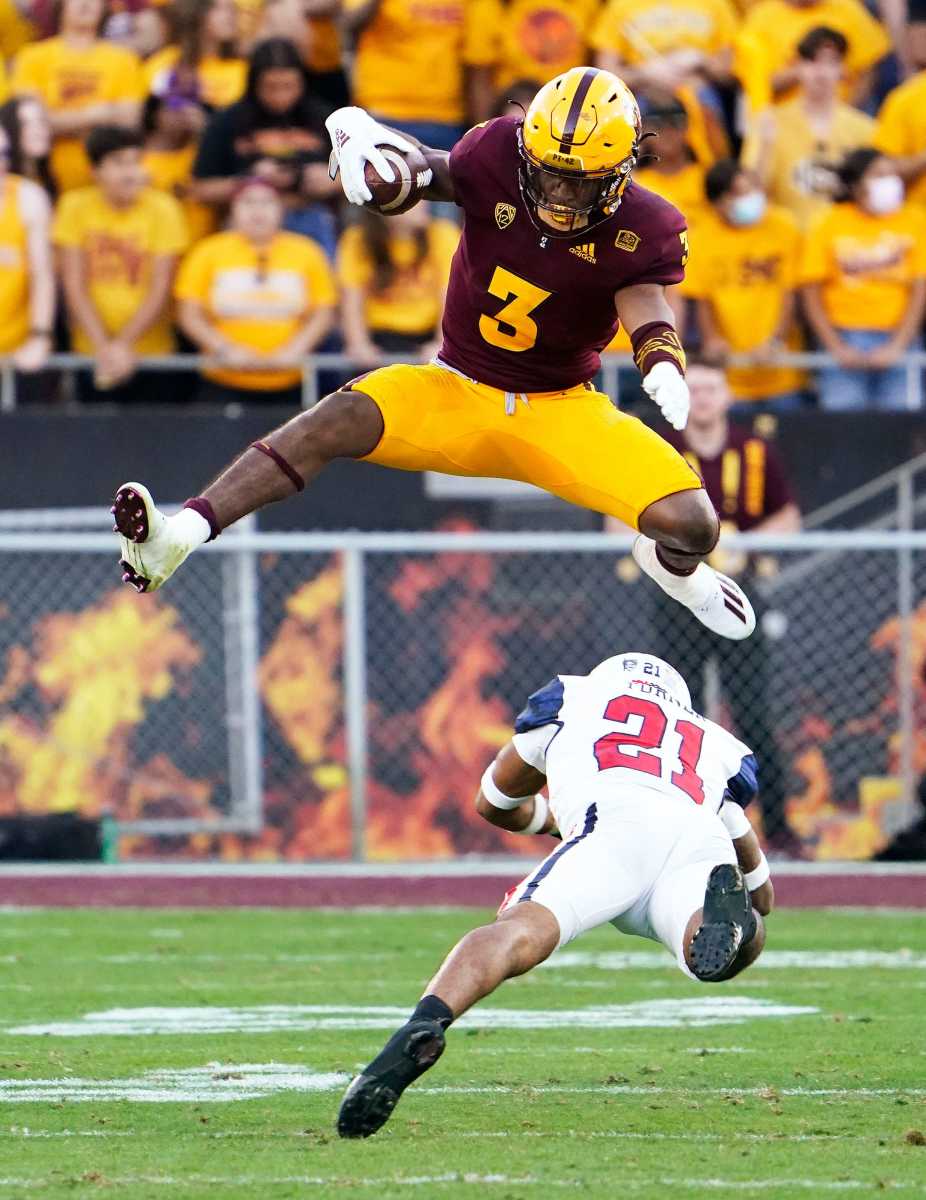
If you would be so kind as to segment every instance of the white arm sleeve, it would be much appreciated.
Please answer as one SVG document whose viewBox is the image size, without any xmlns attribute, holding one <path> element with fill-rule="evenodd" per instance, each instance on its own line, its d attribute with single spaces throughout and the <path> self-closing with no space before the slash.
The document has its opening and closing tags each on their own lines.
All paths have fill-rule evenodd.
<svg viewBox="0 0 926 1200">
<path fill-rule="evenodd" d="M 552 723 L 528 731 L 524 733 L 517 733 L 513 735 L 512 742 L 518 754 L 524 762 L 545 774 L 546 770 L 546 751 L 552 739 L 561 726 L 557 723 Z"/>
<path fill-rule="evenodd" d="M 726 801 L 722 804 L 719 814 L 732 839 L 735 840 L 749 833 L 752 829 L 751 823 L 740 805 L 735 802 Z"/>
</svg>

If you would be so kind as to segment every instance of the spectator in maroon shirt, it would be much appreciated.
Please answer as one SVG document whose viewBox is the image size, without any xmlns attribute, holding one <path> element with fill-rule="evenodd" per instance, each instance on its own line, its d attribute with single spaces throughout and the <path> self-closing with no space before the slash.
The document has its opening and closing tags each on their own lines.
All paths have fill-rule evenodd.
<svg viewBox="0 0 926 1200">
<path fill-rule="evenodd" d="M 753 637 L 735 644 L 717 637 L 687 613 L 672 610 L 667 621 L 664 605 L 657 611 L 658 639 L 655 651 L 674 664 L 690 684 L 694 709 L 703 712 L 705 668 L 713 662 L 719 675 L 722 693 L 737 733 L 754 750 L 759 763 L 760 793 L 764 828 L 770 848 L 799 856 L 800 845 L 788 826 L 784 810 L 786 781 L 769 708 L 770 648 L 763 626 L 759 580 L 770 559 L 723 550 L 723 534 L 710 564 L 739 579 L 753 599 L 759 620 Z M 720 518 L 723 531 L 791 533 L 799 531 L 802 519 L 775 447 L 746 428 L 730 424 L 727 415 L 732 399 L 723 369 L 708 360 L 689 359 L 687 375 L 691 398 L 690 416 L 685 431 L 666 430 L 663 435 L 681 452 L 700 475 Z"/>
</svg>

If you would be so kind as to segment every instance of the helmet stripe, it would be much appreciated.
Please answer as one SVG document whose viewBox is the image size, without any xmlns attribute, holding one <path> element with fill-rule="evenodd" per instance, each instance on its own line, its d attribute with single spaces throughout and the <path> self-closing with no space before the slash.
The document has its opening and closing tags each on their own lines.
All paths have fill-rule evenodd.
<svg viewBox="0 0 926 1200">
<path fill-rule="evenodd" d="M 583 103 L 592 84 L 599 73 L 596 68 L 589 68 L 585 72 L 578 85 L 567 114 L 560 144 L 560 151 L 565 154 L 571 149 Z"/>
</svg>

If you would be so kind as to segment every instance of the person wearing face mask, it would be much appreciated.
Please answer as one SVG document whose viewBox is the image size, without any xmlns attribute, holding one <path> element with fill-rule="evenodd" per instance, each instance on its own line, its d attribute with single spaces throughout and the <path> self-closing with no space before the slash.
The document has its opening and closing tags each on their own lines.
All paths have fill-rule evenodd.
<svg viewBox="0 0 926 1200">
<path fill-rule="evenodd" d="M 926 218 L 919 206 L 905 202 L 903 182 L 892 163 L 875 149 L 865 148 L 851 152 L 838 169 L 842 187 L 841 200 L 812 224 L 805 243 L 800 271 L 804 309 L 809 323 L 820 344 L 837 362 L 820 372 L 821 406 L 830 410 L 900 409 L 906 406 L 906 377 L 898 361 L 918 341 L 926 304 Z"/>
<path fill-rule="evenodd" d="M 748 355 L 754 361 L 749 365 L 729 368 L 728 381 L 736 402 L 749 404 L 750 412 L 791 410 L 802 405 L 803 374 L 791 368 L 771 365 L 771 360 L 784 349 L 799 345 L 794 326 L 794 301 L 800 242 L 796 221 L 786 210 L 769 205 L 755 175 L 729 158 L 715 164 L 706 174 L 705 191 L 710 211 L 698 225 L 696 247 L 679 292 L 693 300 L 702 349 L 711 358 L 720 361 L 732 354 Z"/>
</svg>

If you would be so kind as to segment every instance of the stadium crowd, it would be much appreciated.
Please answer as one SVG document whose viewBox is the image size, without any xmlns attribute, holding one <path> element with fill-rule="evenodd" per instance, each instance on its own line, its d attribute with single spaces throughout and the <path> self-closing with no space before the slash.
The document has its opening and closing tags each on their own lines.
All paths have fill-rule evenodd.
<svg viewBox="0 0 926 1200">
<path fill-rule="evenodd" d="M 299 387 L 299 360 L 314 350 L 343 350 L 360 369 L 387 353 L 429 358 L 435 350 L 448 271 L 457 236 L 453 213 L 432 212 L 425 202 L 397 219 L 348 209 L 327 170 L 326 113 L 350 101 L 432 146 L 450 148 L 470 124 L 526 104 L 542 81 L 587 60 L 619 73 L 638 95 L 647 135 L 636 178 L 680 207 L 689 221 L 691 253 L 687 278 L 672 298 L 686 344 L 719 363 L 740 355 L 727 377 L 737 404 L 775 412 L 817 403 L 825 409 L 901 408 L 905 402 L 904 352 L 920 346 L 926 290 L 926 4 L 911 0 L 752 0 L 113 0 L 0 0 L 0 355 L 12 356 L 26 396 L 48 396 L 46 362 L 54 348 L 89 354 L 95 367 L 77 382 L 81 400 L 290 399 Z M 203 352 L 215 363 L 189 388 L 137 370 L 138 358 L 179 350 Z M 782 351 L 820 347 L 834 360 L 815 377 L 775 361 Z M 619 333 L 612 348 L 630 349 Z"/>
</svg>

